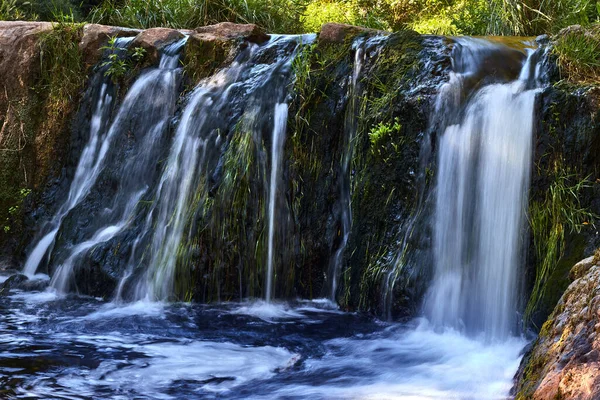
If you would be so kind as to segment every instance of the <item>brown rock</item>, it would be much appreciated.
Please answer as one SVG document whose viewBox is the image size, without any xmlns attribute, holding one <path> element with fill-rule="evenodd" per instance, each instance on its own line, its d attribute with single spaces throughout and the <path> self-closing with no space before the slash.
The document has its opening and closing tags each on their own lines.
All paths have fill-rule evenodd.
<svg viewBox="0 0 600 400">
<path fill-rule="evenodd" d="M 83 36 L 79 46 L 83 56 L 84 63 L 89 67 L 94 65 L 99 62 L 102 54 L 101 48 L 106 45 L 111 37 L 126 37 L 139 35 L 140 31 L 132 29 L 108 26 L 96 24 L 86 24 L 83 31 Z"/>
<path fill-rule="evenodd" d="M 516 399 L 551 400 L 558 399 L 589 400 L 600 399 L 600 266 L 596 265 L 589 258 L 577 264 L 582 268 L 577 268 L 583 275 L 571 284 L 562 297 L 552 314 L 544 325 L 532 349 L 524 359 L 516 378 Z"/>
<path fill-rule="evenodd" d="M 160 51 L 167 46 L 183 38 L 184 34 L 177 30 L 165 28 L 152 28 L 143 31 L 137 35 L 130 47 L 143 47 L 147 52 L 148 57 L 151 63 L 156 63 L 158 60 L 160 55 Z"/>
<path fill-rule="evenodd" d="M 251 42 L 260 44 L 268 40 L 269 36 L 259 27 L 253 24 L 238 24 L 227 22 L 201 27 L 196 29 L 197 32 L 203 40 L 209 41 L 217 39 L 228 40 L 246 40 Z"/>
<path fill-rule="evenodd" d="M 3 112 L 6 106 L 6 95 L 12 99 L 25 94 L 28 88 L 32 86 L 36 73 L 39 68 L 39 47 L 37 46 L 41 33 L 52 31 L 52 24 L 43 22 L 3 22 L 0 22 L 0 81 L 3 85 L 0 88 L 0 110 Z"/>
<path fill-rule="evenodd" d="M 586 275 L 592 266 L 596 265 L 596 256 L 591 256 L 579 262 L 572 268 L 570 272 L 569 277 L 571 281 L 575 281 L 577 279 L 581 278 Z"/>
<path fill-rule="evenodd" d="M 344 43 L 347 37 L 353 37 L 366 32 L 376 32 L 370 29 L 345 24 L 335 23 L 327 23 L 323 25 L 319 34 L 319 43 Z"/>
</svg>

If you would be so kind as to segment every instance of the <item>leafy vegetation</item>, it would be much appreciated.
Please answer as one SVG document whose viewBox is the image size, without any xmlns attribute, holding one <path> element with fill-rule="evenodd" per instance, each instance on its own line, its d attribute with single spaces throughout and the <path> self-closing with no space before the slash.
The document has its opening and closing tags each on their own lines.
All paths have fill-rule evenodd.
<svg viewBox="0 0 600 400">
<path fill-rule="evenodd" d="M 600 3 L 596 0 L 155 0 L 0 0 L 0 18 L 4 20 L 23 19 L 57 21 L 61 15 L 71 15 L 74 21 L 86 21 L 139 28 L 146 28 L 159 26 L 177 28 L 191 28 L 226 21 L 241 23 L 256 23 L 271 32 L 286 33 L 315 32 L 326 22 L 336 22 L 394 31 L 409 27 L 421 33 L 452 35 L 483 35 L 487 34 L 528 36 L 546 33 L 556 33 L 566 26 L 577 24 L 586 26 L 597 22 L 600 14 Z"/>
<path fill-rule="evenodd" d="M 124 76 L 127 72 L 131 70 L 146 57 L 147 51 L 143 47 L 125 48 L 121 48 L 116 45 L 117 41 L 117 37 L 112 37 L 106 46 L 101 49 L 110 52 L 106 61 L 102 63 L 102 67 L 106 67 L 105 76 L 110 77 L 113 81 L 117 81 Z"/>
<path fill-rule="evenodd" d="M 587 179 L 578 179 L 576 174 L 571 173 L 563 168 L 561 164 L 557 163 L 554 167 L 554 179 L 543 201 L 534 201 L 530 209 L 530 224 L 533 237 L 536 256 L 538 261 L 534 286 L 524 314 L 524 321 L 529 323 L 533 314 L 537 309 L 546 289 L 546 283 L 554 271 L 563 256 L 565 244 L 565 233 L 578 233 L 587 225 L 592 223 L 598 217 L 582 206 L 579 199 L 582 191 L 592 185 Z"/>
<path fill-rule="evenodd" d="M 600 82 L 600 25 L 595 24 L 586 29 L 581 27 L 573 27 L 561 32 L 556 41 L 553 50 L 560 68 L 561 76 L 568 81 L 572 82 L 595 83 Z"/>
</svg>

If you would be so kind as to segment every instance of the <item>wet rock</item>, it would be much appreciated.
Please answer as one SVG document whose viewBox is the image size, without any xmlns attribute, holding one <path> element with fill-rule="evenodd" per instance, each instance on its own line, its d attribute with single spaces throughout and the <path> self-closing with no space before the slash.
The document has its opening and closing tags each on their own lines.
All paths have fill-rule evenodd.
<svg viewBox="0 0 600 400">
<path fill-rule="evenodd" d="M 196 31 L 198 35 L 194 35 L 198 38 L 205 41 L 224 40 L 244 40 L 255 43 L 260 44 L 268 40 L 270 36 L 265 33 L 263 29 L 254 24 L 238 24 L 227 22 L 197 28 Z"/>
<path fill-rule="evenodd" d="M 28 281 L 28 277 L 22 274 L 15 274 L 10 277 L 2 284 L 1 289 L 3 293 L 9 290 L 19 288 L 24 282 Z"/>
<path fill-rule="evenodd" d="M 43 291 L 48 287 L 49 283 L 49 279 L 30 279 L 26 276 L 22 274 L 18 273 L 8 278 L 0 287 L 0 295 L 6 295 L 8 291 L 17 289 L 24 291 Z"/>
<path fill-rule="evenodd" d="M 91 67 L 100 61 L 102 54 L 102 47 L 107 45 L 108 41 L 113 37 L 124 37 L 135 36 L 139 34 L 139 30 L 117 27 L 95 24 L 86 24 L 83 30 L 83 35 L 79 46 L 85 63 L 87 67 Z"/>
<path fill-rule="evenodd" d="M 145 49 L 147 53 L 148 61 L 152 64 L 158 62 L 160 55 L 160 51 L 170 44 L 171 44 L 183 38 L 184 34 L 177 30 L 165 28 L 152 28 L 143 31 L 137 35 L 131 45 L 132 48 L 141 47 Z"/>
<path fill-rule="evenodd" d="M 588 266 L 588 271 L 569 286 L 550 317 L 543 327 L 533 347 L 524 358 L 517 374 L 515 387 L 516 399 L 528 399 L 541 400 L 566 399 L 589 400 L 600 398 L 600 315 L 600 266 L 593 264 L 589 258 L 575 265 L 574 277 L 582 274 Z"/>
<path fill-rule="evenodd" d="M 348 38 L 356 36 L 362 33 L 372 32 L 376 32 L 375 30 L 354 26 L 345 24 L 335 23 L 327 23 L 323 25 L 319 34 L 319 43 L 343 43 Z"/>
</svg>

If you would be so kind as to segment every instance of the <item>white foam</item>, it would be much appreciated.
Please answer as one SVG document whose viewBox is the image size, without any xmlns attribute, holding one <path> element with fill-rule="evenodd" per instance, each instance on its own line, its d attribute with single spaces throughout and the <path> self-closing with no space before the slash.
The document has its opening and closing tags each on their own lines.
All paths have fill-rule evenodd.
<svg viewBox="0 0 600 400">
<path fill-rule="evenodd" d="M 327 344 L 332 350 L 332 354 L 320 359 L 306 361 L 306 368 L 312 371 L 347 371 L 347 373 L 332 379 L 320 386 L 294 385 L 285 387 L 277 391 L 278 396 L 292 395 L 309 398 L 323 396 L 327 398 L 352 399 L 421 399 L 497 400 L 506 398 L 512 385 L 512 379 L 520 361 L 520 352 L 526 343 L 523 339 L 513 338 L 501 343 L 487 344 L 482 340 L 468 338 L 454 331 L 449 330 L 443 333 L 437 333 L 424 324 L 414 330 L 385 337 L 375 337 L 364 340 L 355 338 L 330 340 Z"/>
<path fill-rule="evenodd" d="M 233 314 L 239 314 L 253 316 L 268 322 L 273 322 L 277 320 L 296 319 L 303 318 L 303 315 L 292 308 L 286 303 L 280 303 L 266 302 L 261 300 L 243 304 L 243 305 L 230 312 Z"/>
<path fill-rule="evenodd" d="M 166 393 L 168 388 L 176 381 L 191 381 L 198 391 L 223 392 L 252 380 L 269 379 L 280 370 L 290 367 L 297 361 L 298 356 L 284 349 L 269 346 L 261 347 L 243 347 L 237 344 L 197 341 L 190 342 L 160 343 L 135 346 L 125 346 L 148 357 L 140 358 L 132 361 L 132 365 L 123 367 L 121 361 L 105 361 L 87 375 L 75 370 L 71 375 L 58 379 L 59 385 L 68 389 L 68 393 L 93 394 L 93 388 L 108 387 L 117 390 L 121 388 L 132 388 L 135 394 L 160 399 L 168 399 L 177 398 Z M 111 344 L 119 347 L 123 344 L 117 341 Z M 110 342 L 104 345 L 111 346 Z"/>
<path fill-rule="evenodd" d="M 59 295 L 53 288 L 49 288 L 42 292 L 19 292 L 14 294 L 10 296 L 11 299 L 24 301 L 26 303 L 44 303 L 57 300 L 65 296 Z"/>
<path fill-rule="evenodd" d="M 163 317 L 164 313 L 165 303 L 160 302 L 138 301 L 139 302 L 130 303 L 122 305 L 117 303 L 109 303 L 102 306 L 96 311 L 82 318 L 83 319 L 93 320 L 98 319 L 121 318 L 131 316 L 139 316 L 141 315 L 151 317 Z"/>
</svg>

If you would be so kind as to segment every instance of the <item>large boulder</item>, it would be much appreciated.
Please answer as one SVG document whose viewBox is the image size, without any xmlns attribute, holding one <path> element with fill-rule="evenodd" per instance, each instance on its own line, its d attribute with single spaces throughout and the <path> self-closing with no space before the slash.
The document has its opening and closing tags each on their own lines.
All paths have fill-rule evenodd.
<svg viewBox="0 0 600 400">
<path fill-rule="evenodd" d="M 184 36 L 184 34 L 178 30 L 165 28 L 152 28 L 143 31 L 137 35 L 130 47 L 141 47 L 145 49 L 147 53 L 148 61 L 153 64 L 159 61 L 161 51 L 167 46 L 177 41 L 181 40 Z"/>
<path fill-rule="evenodd" d="M 567 289 L 549 319 L 543 326 L 538 338 L 532 348 L 524 358 L 516 377 L 516 399 L 552 400 L 556 399 L 591 400 L 600 398 L 600 265 L 597 256 L 583 260 L 573 268 L 572 276 L 578 277 Z"/>
<path fill-rule="evenodd" d="M 206 41 L 217 40 L 245 40 L 251 42 L 260 44 L 268 40 L 269 36 L 259 26 L 252 24 L 238 24 L 227 22 L 201 27 L 196 29 L 197 37 L 201 38 Z"/>
<path fill-rule="evenodd" d="M 352 38 L 360 34 L 370 32 L 375 32 L 374 30 L 356 26 L 338 23 L 327 23 L 323 25 L 319 34 L 319 43 L 334 43 L 339 44 L 344 43 L 347 38 Z"/>
<path fill-rule="evenodd" d="M 0 112 L 4 113 L 10 100 L 16 100 L 20 97 L 26 95 L 29 88 L 33 86 L 37 70 L 39 70 L 39 49 L 37 45 L 41 34 L 52 30 L 52 23 L 42 22 L 0 21 L 0 81 L 2 85 L 0 89 Z M 2 142 L 3 128 L 0 132 L 0 143 Z"/>
<path fill-rule="evenodd" d="M 124 37 L 135 36 L 139 34 L 139 30 L 117 27 L 95 24 L 86 24 L 83 30 L 83 35 L 79 47 L 82 53 L 83 59 L 87 67 L 91 67 L 100 61 L 102 54 L 102 47 L 106 46 L 109 40 L 114 37 Z"/>
</svg>

